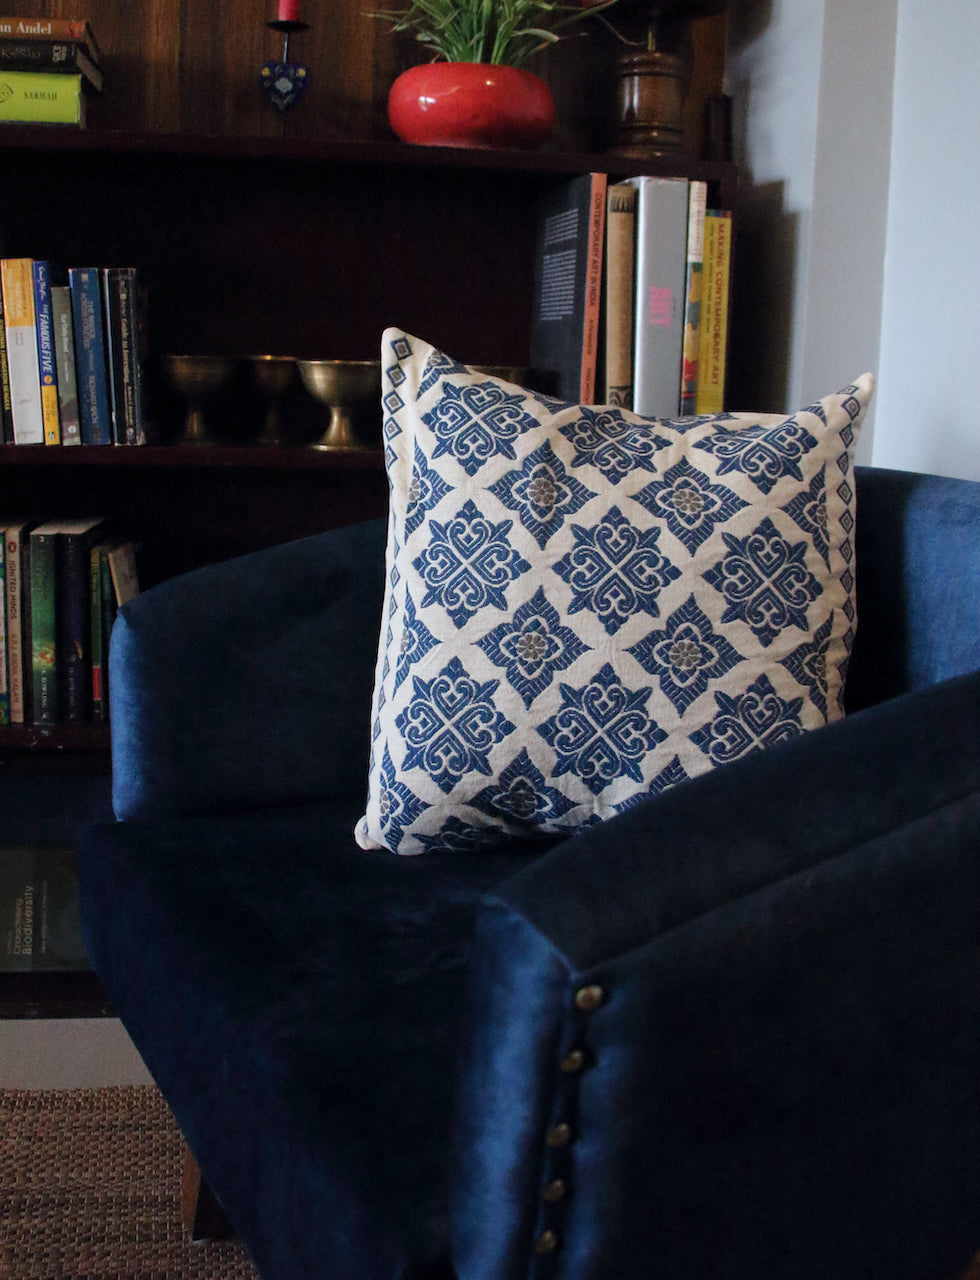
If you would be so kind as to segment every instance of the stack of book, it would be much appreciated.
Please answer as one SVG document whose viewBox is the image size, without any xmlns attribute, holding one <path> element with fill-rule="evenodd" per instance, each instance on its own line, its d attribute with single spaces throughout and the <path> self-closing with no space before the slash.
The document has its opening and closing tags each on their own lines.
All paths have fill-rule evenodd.
<svg viewBox="0 0 980 1280">
<path fill-rule="evenodd" d="M 105 723 L 109 720 L 107 660 L 109 635 L 118 608 L 138 593 L 135 543 L 129 538 L 112 535 L 105 519 L 95 517 L 51 520 L 0 520 L 0 725 L 60 726 Z"/>
<path fill-rule="evenodd" d="M 85 127 L 88 101 L 92 95 L 101 93 L 103 81 L 99 48 L 88 21 L 84 19 L 40 19 L 0 17 L 0 122 L 63 124 Z"/>
<path fill-rule="evenodd" d="M 568 402 L 614 404 L 645 416 L 672 417 L 720 412 L 724 407 L 731 263 L 732 212 L 708 208 L 708 185 L 703 181 L 645 176 L 611 184 L 606 174 L 592 173 L 575 178 L 548 192 L 539 213 L 531 360 L 536 374 L 557 375 L 557 395 Z"/>
<path fill-rule="evenodd" d="M 65 273 L 55 272 L 47 261 L 28 258 L 0 258 L 0 426 L 5 444 L 145 444 L 141 295 L 137 269 L 130 267 L 73 267 Z"/>
</svg>

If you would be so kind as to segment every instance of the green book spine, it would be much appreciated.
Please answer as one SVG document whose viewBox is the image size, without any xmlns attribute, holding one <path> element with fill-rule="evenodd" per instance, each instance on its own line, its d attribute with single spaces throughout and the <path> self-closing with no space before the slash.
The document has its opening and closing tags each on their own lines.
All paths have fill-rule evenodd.
<svg viewBox="0 0 980 1280">
<path fill-rule="evenodd" d="M 56 591 L 58 535 L 40 528 L 31 534 L 30 594 L 31 598 L 31 659 L 34 724 L 53 725 L 58 723 L 60 710 L 58 692 L 57 669 Z"/>
<path fill-rule="evenodd" d="M 60 73 L 0 70 L 0 121 L 34 123 L 52 123 L 85 125 L 85 102 L 81 75 Z"/>
</svg>

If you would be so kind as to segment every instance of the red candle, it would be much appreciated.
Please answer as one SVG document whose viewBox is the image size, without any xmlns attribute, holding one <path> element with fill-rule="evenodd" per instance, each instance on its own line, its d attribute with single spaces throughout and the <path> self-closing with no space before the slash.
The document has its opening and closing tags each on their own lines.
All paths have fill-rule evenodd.
<svg viewBox="0 0 980 1280">
<path fill-rule="evenodd" d="M 283 21 L 298 22 L 302 21 L 301 14 L 301 0 L 279 0 L 278 9 L 278 20 Z"/>
</svg>

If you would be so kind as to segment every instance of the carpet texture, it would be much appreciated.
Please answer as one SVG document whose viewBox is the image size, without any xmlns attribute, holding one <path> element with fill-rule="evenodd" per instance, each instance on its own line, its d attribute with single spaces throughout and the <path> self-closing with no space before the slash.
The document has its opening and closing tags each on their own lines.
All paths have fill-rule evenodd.
<svg viewBox="0 0 980 1280">
<path fill-rule="evenodd" d="M 236 1241 L 195 1245 L 188 1241 L 181 1227 L 179 1206 L 184 1147 L 179 1131 L 160 1093 L 149 1086 L 84 1090 L 34 1091 L 0 1090 L 0 1278 L 12 1280 L 259 1280 L 242 1246 Z"/>
</svg>

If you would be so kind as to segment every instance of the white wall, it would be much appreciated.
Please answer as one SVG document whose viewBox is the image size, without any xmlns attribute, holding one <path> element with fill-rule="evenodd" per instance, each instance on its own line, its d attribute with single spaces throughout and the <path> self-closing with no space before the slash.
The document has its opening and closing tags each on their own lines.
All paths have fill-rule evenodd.
<svg viewBox="0 0 980 1280">
<path fill-rule="evenodd" d="M 980 478 L 980 429 L 973 426 L 970 393 L 980 359 L 980 256 L 964 237 L 966 221 L 980 198 L 980 3 L 976 0 L 733 0 L 727 86 L 734 99 L 736 157 L 746 178 L 740 212 L 731 407 L 789 409 L 805 404 L 868 368 L 878 373 L 878 390 L 858 449 L 859 462 Z"/>
<path fill-rule="evenodd" d="M 899 0 L 891 168 L 876 431 L 873 460 L 876 465 L 980 479 L 980 413 L 977 408 L 980 373 L 980 248 L 973 230 L 980 204 L 980 0 Z"/>
</svg>

